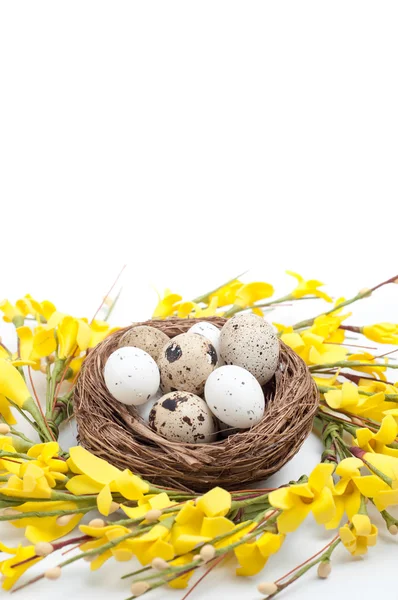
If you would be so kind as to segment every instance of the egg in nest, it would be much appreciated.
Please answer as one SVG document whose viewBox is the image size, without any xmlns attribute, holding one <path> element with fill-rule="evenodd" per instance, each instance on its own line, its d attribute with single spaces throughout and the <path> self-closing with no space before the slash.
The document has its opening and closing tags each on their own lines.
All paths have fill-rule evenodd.
<svg viewBox="0 0 398 600">
<path fill-rule="evenodd" d="M 156 362 L 163 347 L 170 339 L 165 333 L 155 327 L 143 325 L 138 325 L 130 328 L 126 332 L 120 339 L 119 343 L 119 347 L 128 347 L 130 346 L 139 348 L 147 352 Z"/>
<path fill-rule="evenodd" d="M 190 392 L 199 396 L 203 394 L 205 383 L 208 377 L 216 368 L 218 364 L 217 352 L 211 342 L 203 336 L 192 333 L 184 333 L 175 337 L 166 344 L 163 348 L 158 359 L 158 365 L 160 372 L 160 386 L 164 393 L 179 390 Z"/>
<path fill-rule="evenodd" d="M 277 368 L 279 360 L 279 341 L 271 325 L 262 318 L 252 313 L 236 315 L 226 322 L 221 331 L 220 340 L 220 354 L 226 364 L 239 366 L 248 370 L 262 386 L 271 379 Z"/>
<path fill-rule="evenodd" d="M 214 418 L 209 408 L 204 400 L 196 395 L 188 392 L 176 391 L 167 394 L 158 400 L 152 408 L 149 417 L 149 425 L 155 432 L 163 436 L 168 440 L 178 442 L 194 444 L 201 443 L 208 443 L 216 440 L 217 426 Z"/>
</svg>

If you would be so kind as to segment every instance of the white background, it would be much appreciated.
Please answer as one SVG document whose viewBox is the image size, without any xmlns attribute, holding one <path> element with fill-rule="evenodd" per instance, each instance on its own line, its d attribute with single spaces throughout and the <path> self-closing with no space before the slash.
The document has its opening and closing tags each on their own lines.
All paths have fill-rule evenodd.
<svg viewBox="0 0 398 600">
<path fill-rule="evenodd" d="M 121 324 L 149 316 L 157 298 L 152 286 L 162 289 L 167 285 L 189 298 L 248 268 L 251 277 L 275 282 L 282 294 L 292 286 L 284 271 L 288 268 L 327 282 L 332 296 L 348 295 L 398 273 L 396 230 L 398 102 L 397 70 L 398 40 L 396 34 L 398 10 L 395 2 L 340 1 L 264 2 L 207 1 L 195 2 L 87 2 L 2 2 L 0 8 L 0 156 L 1 246 L 0 295 L 15 298 L 25 293 L 53 300 L 61 310 L 90 316 L 123 264 L 128 264 L 124 279 L 124 292 L 113 320 Z M 290 598 L 349 597 L 360 587 L 363 599 L 373 598 L 377 589 L 395 586 L 396 541 L 382 533 L 380 546 L 365 560 L 354 560 L 341 551 L 331 579 L 325 584 L 312 575 L 290 589 Z M 117 578 L 126 568 L 118 564 L 91 576 L 85 565 L 71 567 L 61 584 L 42 583 L 19 595 L 24 598 L 85 598 L 127 597 L 127 588 Z M 320 529 L 310 525 L 292 537 L 256 580 L 275 578 L 321 547 L 330 538 Z M 231 565 L 212 577 L 191 596 L 215 599 L 222 595 L 246 600 L 258 598 L 254 580 L 235 579 Z M 397 318 L 398 287 L 391 286 L 357 308 L 355 324 Z M 319 443 L 311 438 L 299 455 L 272 482 L 281 483 L 310 469 L 319 459 Z M 298 320 L 307 307 L 285 307 L 282 319 L 287 322 Z M 181 598 L 181 592 L 153 592 L 153 598 Z M 1 539 L 6 542 L 12 530 L 1 524 Z M 5 325 L 1 335 L 11 335 Z"/>
</svg>

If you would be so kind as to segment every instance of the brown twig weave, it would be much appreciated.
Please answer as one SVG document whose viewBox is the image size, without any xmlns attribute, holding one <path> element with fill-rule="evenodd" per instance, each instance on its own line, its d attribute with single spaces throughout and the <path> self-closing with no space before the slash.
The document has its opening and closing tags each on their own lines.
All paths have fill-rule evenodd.
<svg viewBox="0 0 398 600">
<path fill-rule="evenodd" d="M 305 364 L 291 349 L 281 342 L 280 362 L 275 376 L 266 387 L 266 409 L 262 421 L 251 429 L 211 444 L 201 444 L 195 445 L 171 442 L 153 432 L 136 413 L 134 407 L 128 407 L 114 400 L 106 388 L 103 377 L 103 369 L 108 356 L 117 348 L 120 337 L 125 333 L 125 329 L 115 332 L 88 354 L 75 388 L 74 402 L 80 444 L 96 455 L 106 459 L 119 468 L 128 468 L 157 485 L 182 488 L 202 492 L 216 485 L 229 489 L 241 488 L 243 484 L 264 479 L 277 471 L 296 454 L 311 430 L 313 420 L 318 404 L 318 392 Z M 143 323 L 159 328 L 170 337 L 186 332 L 198 319 L 168 319 Z M 209 318 L 211 322 L 220 327 L 224 324 L 225 318 Z"/>
</svg>

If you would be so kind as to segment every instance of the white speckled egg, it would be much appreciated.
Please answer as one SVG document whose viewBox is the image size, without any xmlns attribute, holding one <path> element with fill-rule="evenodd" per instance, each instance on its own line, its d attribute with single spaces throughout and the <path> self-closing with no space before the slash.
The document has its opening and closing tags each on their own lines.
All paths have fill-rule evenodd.
<svg viewBox="0 0 398 600">
<path fill-rule="evenodd" d="M 216 422 L 209 408 L 204 400 L 196 395 L 183 391 L 175 391 L 165 395 L 156 402 L 151 411 L 149 417 L 149 425 L 156 432 L 171 441 L 194 444 L 199 443 L 208 443 L 216 440 L 217 428 Z"/>
<path fill-rule="evenodd" d="M 210 375 L 206 382 L 205 389 L 205 399 L 210 409 L 215 416 L 227 425 L 241 429 L 249 428 L 260 422 L 263 416 L 265 407 L 265 400 L 263 391 L 259 383 L 251 373 L 241 367 L 233 365 L 226 365 L 219 368 Z"/>
<path fill-rule="evenodd" d="M 279 358 L 279 341 L 271 325 L 262 318 L 252 313 L 236 315 L 226 322 L 221 331 L 220 340 L 220 354 L 227 365 L 237 365 L 246 369 L 263 385 L 271 379 L 277 369 Z"/>
<path fill-rule="evenodd" d="M 216 350 L 209 340 L 201 335 L 189 333 L 185 333 L 177 336 L 171 340 L 163 347 L 158 360 L 158 364 L 160 371 L 160 381 L 161 389 L 165 392 L 175 391 L 180 390 L 199 395 L 203 393 L 205 383 L 207 378 L 214 370 L 218 364 L 218 359 Z"/>
<path fill-rule="evenodd" d="M 143 404 L 136 406 L 136 411 L 147 424 L 149 421 L 149 416 L 153 406 L 163 395 L 163 391 L 162 393 L 159 389 L 154 395 L 150 397 L 148 401 Z"/>
<path fill-rule="evenodd" d="M 156 362 L 160 352 L 163 347 L 170 339 L 164 332 L 154 327 L 142 325 L 138 325 L 130 328 L 121 338 L 119 342 L 119 347 L 133 346 L 141 349 L 148 353 Z"/>
<path fill-rule="evenodd" d="M 156 393 L 159 387 L 160 379 L 159 369 L 151 356 L 146 352 L 138 348 L 132 347 L 122 347 L 114 351 L 109 357 L 105 365 L 104 372 L 104 380 L 107 388 L 114 398 L 120 402 L 127 405 L 139 405 L 147 402 L 152 395 Z"/>
</svg>

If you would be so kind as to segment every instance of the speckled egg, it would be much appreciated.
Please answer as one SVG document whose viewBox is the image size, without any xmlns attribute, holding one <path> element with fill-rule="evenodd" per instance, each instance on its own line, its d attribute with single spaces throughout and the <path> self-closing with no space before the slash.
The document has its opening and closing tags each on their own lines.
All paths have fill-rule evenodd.
<svg viewBox="0 0 398 600">
<path fill-rule="evenodd" d="M 156 362 L 163 347 L 170 339 L 164 332 L 154 327 L 142 325 L 138 325 L 131 328 L 122 336 L 119 342 L 119 347 L 123 347 L 130 346 L 139 348 L 147 352 Z"/>
<path fill-rule="evenodd" d="M 163 347 L 158 359 L 158 364 L 160 372 L 160 387 L 165 392 L 181 390 L 199 395 L 203 393 L 205 382 L 209 375 L 214 371 L 218 364 L 218 359 L 216 350 L 209 340 L 201 335 L 189 333 L 184 333 L 175 337 L 167 344 Z"/>
<path fill-rule="evenodd" d="M 201 443 L 208 443 L 216 440 L 217 426 L 214 418 L 205 401 L 197 395 L 187 392 L 175 391 L 165 395 L 156 402 L 151 411 L 149 417 L 149 425 L 156 432 L 171 441 L 194 444 Z"/>
<path fill-rule="evenodd" d="M 226 365 L 219 368 L 210 375 L 206 382 L 205 389 L 205 400 L 211 411 L 218 419 L 232 427 L 242 429 L 249 428 L 258 423 L 262 420 L 265 408 L 265 399 L 263 391 L 260 385 L 253 375 L 247 370 L 235 365 Z"/>
<path fill-rule="evenodd" d="M 277 368 L 279 359 L 279 341 L 271 325 L 261 317 L 252 313 L 236 315 L 226 322 L 221 331 L 220 340 L 220 353 L 222 358 L 227 365 L 235 365 L 243 367 L 251 373 L 262 386 L 272 378 Z"/>
<path fill-rule="evenodd" d="M 107 359 L 104 369 L 104 381 L 108 390 L 117 401 L 127 405 L 139 405 L 148 401 L 153 394 L 158 390 L 160 381 L 160 375 L 158 367 L 156 363 L 148 353 L 136 347 L 122 347 L 114 351 Z"/>
</svg>

